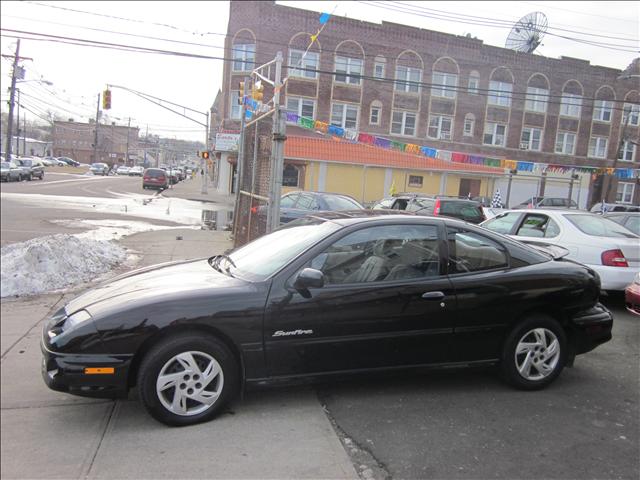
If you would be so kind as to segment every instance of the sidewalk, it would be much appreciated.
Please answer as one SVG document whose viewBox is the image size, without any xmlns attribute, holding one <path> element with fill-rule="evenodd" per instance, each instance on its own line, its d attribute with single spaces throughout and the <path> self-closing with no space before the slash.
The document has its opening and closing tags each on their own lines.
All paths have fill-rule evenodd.
<svg viewBox="0 0 640 480">
<path fill-rule="evenodd" d="M 217 204 L 221 208 L 233 208 L 235 200 L 235 195 L 226 195 L 218 193 L 215 189 L 210 180 L 207 185 L 207 194 L 202 194 L 202 178 L 199 174 L 194 178 L 188 178 L 178 183 L 163 191 L 161 195 L 169 198 L 174 197 Z"/>
<path fill-rule="evenodd" d="M 115 401 L 89 399 L 51 391 L 45 386 L 40 373 L 40 336 L 44 321 L 55 311 L 88 286 L 84 285 L 73 292 L 3 299 L 0 307 L 1 321 L 1 464 L 2 478 L 120 478 L 311 479 L 359 479 L 355 469 L 312 388 L 302 387 L 251 391 L 211 422 L 191 427 L 169 428 L 157 422 L 147 415 L 137 400 L 137 391 L 132 391 L 128 399 Z M 222 253 L 231 247 L 230 232 L 187 228 L 144 232 L 126 237 L 119 242 L 141 256 L 138 267 L 169 261 L 204 257 Z M 203 196 L 200 192 L 201 185 L 198 178 L 182 182 L 161 195 L 208 201 L 226 210 L 233 208 L 233 198 L 210 193 Z"/>
</svg>

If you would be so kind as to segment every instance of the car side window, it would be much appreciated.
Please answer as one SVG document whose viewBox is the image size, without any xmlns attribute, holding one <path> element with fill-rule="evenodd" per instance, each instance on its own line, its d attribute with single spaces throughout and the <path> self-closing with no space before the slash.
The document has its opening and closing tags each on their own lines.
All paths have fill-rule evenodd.
<svg viewBox="0 0 640 480">
<path fill-rule="evenodd" d="M 317 201 L 311 196 L 302 194 L 299 197 L 296 207 L 297 209 L 308 210 L 318 210 L 319 208 Z"/>
<path fill-rule="evenodd" d="M 461 273 L 495 269 L 508 267 L 508 258 L 505 248 L 498 243 L 478 233 L 449 227 L 447 230 L 447 237 L 449 249 L 449 258 L 448 267 L 450 273 Z"/>
<path fill-rule="evenodd" d="M 538 214 L 527 214 L 516 233 L 517 236 L 536 237 L 540 238 L 544 237 L 549 238 L 559 236 L 560 230 L 556 222 L 546 215 Z"/>
<path fill-rule="evenodd" d="M 499 215 L 493 218 L 488 220 L 481 226 L 495 232 L 505 234 L 509 234 L 512 230 L 515 224 L 520 217 L 520 213 L 516 212 L 512 212 Z"/>
<path fill-rule="evenodd" d="M 292 195 L 287 195 L 282 197 L 280 203 L 280 207 L 283 208 L 293 208 L 294 204 L 295 204 L 295 200 L 297 196 L 296 194 L 290 194 Z"/>
<path fill-rule="evenodd" d="M 402 199 L 398 198 L 400 199 L 396 199 L 395 203 L 392 205 L 392 209 L 400 210 L 404 210 L 407 208 L 408 200 L 406 199 Z"/>
<path fill-rule="evenodd" d="M 440 276 L 440 270 L 438 230 L 436 225 L 392 225 L 366 228 L 347 235 L 337 241 L 312 260 L 309 266 L 322 271 L 327 285 L 377 282 L 382 281 L 398 281 Z"/>
</svg>

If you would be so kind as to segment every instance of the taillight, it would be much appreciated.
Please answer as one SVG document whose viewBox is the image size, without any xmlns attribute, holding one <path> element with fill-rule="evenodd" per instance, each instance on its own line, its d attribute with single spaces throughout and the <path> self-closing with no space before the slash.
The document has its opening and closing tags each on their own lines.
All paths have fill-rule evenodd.
<svg viewBox="0 0 640 480">
<path fill-rule="evenodd" d="M 436 199 L 434 207 L 434 215 L 439 215 L 440 210 L 441 206 L 441 204 L 440 199 Z"/>
<path fill-rule="evenodd" d="M 622 251 L 618 249 L 613 250 L 609 250 L 605 251 L 601 254 L 601 258 L 602 264 L 606 266 L 621 267 L 628 267 L 628 264 L 624 255 Z"/>
</svg>

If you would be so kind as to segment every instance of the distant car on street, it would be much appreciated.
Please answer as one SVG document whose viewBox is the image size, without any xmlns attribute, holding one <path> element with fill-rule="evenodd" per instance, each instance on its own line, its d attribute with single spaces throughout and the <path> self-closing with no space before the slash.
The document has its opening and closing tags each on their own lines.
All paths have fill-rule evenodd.
<svg viewBox="0 0 640 480">
<path fill-rule="evenodd" d="M 0 177 L 2 181 L 6 182 L 17 181 L 22 181 L 23 177 L 22 169 L 14 162 L 5 162 L 0 163 Z"/>
<path fill-rule="evenodd" d="M 89 171 L 95 175 L 100 175 L 105 176 L 108 174 L 109 170 L 109 166 L 105 163 L 93 163 L 90 167 Z"/>
<path fill-rule="evenodd" d="M 34 158 L 21 157 L 16 160 L 16 164 L 20 167 L 22 171 L 23 177 L 30 181 L 34 178 L 37 178 L 41 180 L 44 178 L 44 165 L 40 159 L 33 157 Z"/>
<path fill-rule="evenodd" d="M 45 166 L 57 166 L 57 159 L 54 157 L 48 156 L 43 158 L 42 157 L 42 161 Z"/>
<path fill-rule="evenodd" d="M 130 167 L 129 167 L 122 165 L 117 167 L 116 174 L 119 175 L 129 175 Z"/>
<path fill-rule="evenodd" d="M 80 166 L 80 162 L 68 157 L 58 157 L 58 160 L 63 162 L 67 165 L 76 167 Z"/>
<path fill-rule="evenodd" d="M 158 168 L 149 168 L 144 171 L 143 176 L 143 181 L 142 183 L 143 189 L 153 188 L 161 190 L 168 188 L 169 184 L 169 180 L 168 173 L 162 169 Z"/>
<path fill-rule="evenodd" d="M 131 176 L 143 176 L 144 172 L 144 168 L 141 166 L 134 166 L 130 168 L 128 173 L 130 177 Z"/>
</svg>

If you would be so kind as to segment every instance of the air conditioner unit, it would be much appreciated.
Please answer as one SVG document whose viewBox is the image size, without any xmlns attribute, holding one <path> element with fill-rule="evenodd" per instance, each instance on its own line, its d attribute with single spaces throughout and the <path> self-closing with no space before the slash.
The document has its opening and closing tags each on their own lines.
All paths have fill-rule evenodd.
<svg viewBox="0 0 640 480">
<path fill-rule="evenodd" d="M 520 149 L 524 150 L 528 150 L 529 148 L 529 144 L 526 142 L 521 142 L 520 145 Z"/>
<path fill-rule="evenodd" d="M 439 139 L 440 138 L 442 140 L 449 140 L 451 139 L 451 135 L 450 133 L 442 132 L 441 131 Z"/>
</svg>

